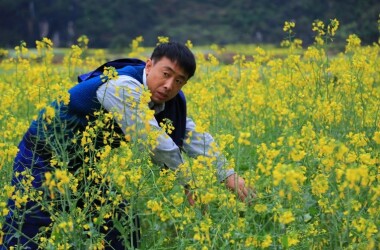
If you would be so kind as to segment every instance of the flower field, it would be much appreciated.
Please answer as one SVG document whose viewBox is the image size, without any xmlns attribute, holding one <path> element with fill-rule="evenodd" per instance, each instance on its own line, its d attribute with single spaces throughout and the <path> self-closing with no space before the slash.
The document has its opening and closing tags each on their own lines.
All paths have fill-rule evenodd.
<svg viewBox="0 0 380 250">
<path fill-rule="evenodd" d="M 147 140 L 137 139 L 130 143 L 122 143 L 119 148 L 111 150 L 112 135 L 102 133 L 104 146 L 96 151 L 92 141 L 99 136 L 100 129 L 108 126 L 112 128 L 112 114 L 98 113 L 99 119 L 70 142 L 77 145 L 77 156 L 83 156 L 83 167 L 76 171 L 71 171 L 68 161 L 70 154 L 58 149 L 51 161 L 54 171 L 46 174 L 42 189 L 31 189 L 32 178 L 28 170 L 17 174 L 23 176 L 23 191 L 15 190 L 10 184 L 13 160 L 17 152 L 17 145 L 33 119 L 37 118 L 38 110 L 45 109 L 44 118 L 47 124 L 56 123 L 55 111 L 49 105 L 50 101 L 68 102 L 68 89 L 75 84 L 77 75 L 94 69 L 106 61 L 107 53 L 103 50 L 88 50 L 86 37 L 81 37 L 58 61 L 52 42 L 45 37 L 32 48 L 23 43 L 16 47 L 14 55 L 0 49 L 0 189 L 0 225 L 8 212 L 7 199 L 13 199 L 18 207 L 30 200 L 38 202 L 50 214 L 53 221 L 50 228 L 43 229 L 34 240 L 44 249 L 101 249 L 105 248 L 104 235 L 111 228 L 103 223 L 110 218 L 115 220 L 114 226 L 128 239 L 134 214 L 140 217 L 142 234 L 141 249 L 377 249 L 380 245 L 380 45 L 362 46 L 359 37 L 350 34 L 343 50 L 331 56 L 326 48 L 338 27 L 338 22 L 334 19 L 328 26 L 318 21 L 312 25 L 316 35 L 314 44 L 303 49 L 291 30 L 295 23 L 285 22 L 284 30 L 289 37 L 282 43 L 284 53 L 280 56 L 269 49 L 257 47 L 243 54 L 235 54 L 230 64 L 219 61 L 224 49 L 214 45 L 205 53 L 188 43 L 197 56 L 197 72 L 183 90 L 187 98 L 188 114 L 197 123 L 197 130 L 210 132 L 229 163 L 257 191 L 257 198 L 249 202 L 242 202 L 221 183 L 217 181 L 212 159 L 203 158 L 191 159 L 176 172 L 161 170 L 150 161 L 149 152 L 155 142 L 156 133 L 151 133 L 146 123 L 134 130 Z M 180 179 L 175 175 L 186 176 L 197 198 L 194 207 L 188 204 Z M 149 50 L 141 46 L 142 39 L 137 37 L 128 56 L 146 60 Z M 145 106 L 150 97 L 147 92 L 137 105 Z M 112 70 L 103 74 L 111 79 Z M 129 205 L 117 210 L 127 200 Z M 84 202 L 79 208 L 78 201 Z"/>
</svg>

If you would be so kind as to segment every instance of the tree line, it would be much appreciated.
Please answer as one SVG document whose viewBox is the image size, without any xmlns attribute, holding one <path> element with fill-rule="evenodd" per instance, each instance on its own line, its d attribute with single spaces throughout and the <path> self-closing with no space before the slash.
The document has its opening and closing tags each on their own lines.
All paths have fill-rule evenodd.
<svg viewBox="0 0 380 250">
<path fill-rule="evenodd" d="M 174 40 L 183 41 L 190 40 L 195 44 L 200 45 L 213 43 L 220 44 L 243 43 L 268 43 L 279 44 L 285 37 L 282 27 L 285 21 L 292 21 L 296 22 L 295 36 L 303 40 L 305 44 L 313 42 L 312 22 L 317 19 L 321 20 L 327 23 L 334 18 L 339 19 L 340 27 L 335 40 L 343 43 L 348 35 L 353 33 L 358 35 L 366 45 L 377 41 L 379 37 L 378 21 L 380 10 L 380 2 L 376 0 L 302 0 L 199 0 L 186 1 L 180 0 L 103 0 L 99 1 L 89 0 L 0 0 L 0 26 L 1 30 L 0 47 L 14 47 L 24 40 L 29 46 L 34 46 L 36 40 L 41 40 L 43 36 L 52 39 L 56 47 L 65 47 L 75 43 L 77 38 L 82 35 L 86 35 L 90 40 L 90 47 L 115 48 L 121 48 L 128 47 L 132 39 L 138 36 L 143 36 L 145 45 L 150 46 L 156 44 L 158 36 L 167 36 Z"/>
</svg>

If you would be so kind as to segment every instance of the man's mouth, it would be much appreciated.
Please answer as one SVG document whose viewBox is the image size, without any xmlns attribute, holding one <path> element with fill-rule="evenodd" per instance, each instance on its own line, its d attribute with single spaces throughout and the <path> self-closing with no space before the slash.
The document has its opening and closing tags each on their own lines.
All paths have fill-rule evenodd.
<svg viewBox="0 0 380 250">
<path fill-rule="evenodd" d="M 166 99 L 167 98 L 167 94 L 161 92 L 157 92 L 159 100 L 160 99 Z"/>
</svg>

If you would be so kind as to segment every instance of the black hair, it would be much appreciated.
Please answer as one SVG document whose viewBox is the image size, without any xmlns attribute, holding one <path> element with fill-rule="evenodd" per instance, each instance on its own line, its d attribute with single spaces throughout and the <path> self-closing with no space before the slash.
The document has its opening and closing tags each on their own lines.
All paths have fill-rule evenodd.
<svg viewBox="0 0 380 250">
<path fill-rule="evenodd" d="M 151 61 L 158 61 L 164 57 L 166 57 L 172 61 L 178 64 L 188 75 L 188 79 L 194 75 L 196 68 L 196 63 L 195 58 L 193 54 L 188 47 L 184 45 L 177 42 L 169 42 L 167 43 L 163 43 L 158 45 L 154 50 L 151 56 Z"/>
</svg>

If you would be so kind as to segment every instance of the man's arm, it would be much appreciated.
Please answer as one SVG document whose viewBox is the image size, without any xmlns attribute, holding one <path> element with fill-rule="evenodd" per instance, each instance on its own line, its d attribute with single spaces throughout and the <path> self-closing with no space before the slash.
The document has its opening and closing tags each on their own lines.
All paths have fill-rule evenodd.
<svg viewBox="0 0 380 250">
<path fill-rule="evenodd" d="M 216 145 L 212 136 L 208 133 L 200 133 L 195 130 L 195 124 L 191 118 L 187 118 L 186 123 L 186 135 L 184 143 L 183 148 L 187 155 L 194 158 L 201 155 L 208 157 L 213 157 L 216 159 L 214 163 L 216 166 L 217 173 L 217 177 L 220 182 L 224 180 L 235 173 L 233 169 L 226 169 L 225 167 L 228 163 L 224 155 L 215 147 Z"/>
<path fill-rule="evenodd" d="M 256 197 L 254 190 L 251 188 L 246 186 L 244 179 L 237 175 L 233 169 L 226 169 L 227 161 L 225 157 L 222 153 L 217 150 L 213 137 L 208 133 L 202 133 L 196 132 L 195 127 L 195 123 L 189 118 L 187 118 L 186 125 L 186 137 L 184 143 L 184 149 L 187 154 L 191 157 L 196 157 L 202 155 L 208 157 L 215 157 L 216 161 L 217 175 L 219 181 L 224 182 L 229 189 L 237 194 L 239 198 L 243 201 L 249 200 Z M 185 192 L 191 205 L 195 204 L 194 198 L 190 190 L 185 190 Z"/>
<path fill-rule="evenodd" d="M 133 78 L 128 76 L 119 76 L 118 80 L 111 80 L 99 87 L 97 91 L 97 98 L 106 110 L 122 115 L 115 118 L 120 125 L 122 130 L 126 135 L 130 135 L 132 141 L 136 141 L 139 138 L 135 138 L 136 133 L 131 133 L 127 131 L 127 128 L 139 123 L 144 123 L 140 112 L 136 112 L 135 104 L 140 103 L 140 99 L 143 89 L 143 85 Z M 177 170 L 178 166 L 184 163 L 180 150 L 170 137 L 166 135 L 159 126 L 155 118 L 153 117 L 148 121 L 152 129 L 156 129 L 162 132 L 158 138 L 158 145 L 153 150 L 152 160 L 157 163 L 164 164 L 173 170 Z M 206 149 L 211 149 L 211 143 L 214 141 L 210 135 L 205 135 L 203 144 L 199 141 L 189 139 L 194 142 L 184 146 L 189 154 L 194 156 L 206 153 L 204 146 L 202 151 L 202 145 L 209 145 Z M 221 157 L 218 161 L 218 175 L 221 181 L 225 180 L 227 186 L 233 190 L 237 190 L 235 184 L 240 182 L 233 182 L 228 180 L 235 180 L 235 175 L 233 171 L 221 169 L 226 162 L 224 156 L 220 155 Z M 196 125 L 189 119 L 187 132 L 193 131 Z M 190 194 L 189 200 L 192 205 L 194 201 Z M 195 132 L 192 136 L 198 136 Z"/>
</svg>

